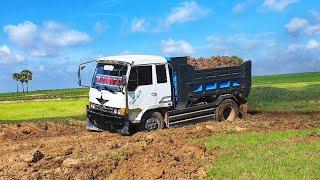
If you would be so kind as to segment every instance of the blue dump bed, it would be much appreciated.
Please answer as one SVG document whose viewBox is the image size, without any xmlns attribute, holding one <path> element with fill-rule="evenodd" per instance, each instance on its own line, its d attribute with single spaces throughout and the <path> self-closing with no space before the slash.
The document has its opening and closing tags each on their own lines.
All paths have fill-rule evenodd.
<svg viewBox="0 0 320 180">
<path fill-rule="evenodd" d="M 220 96 L 229 94 L 233 95 L 238 93 L 245 101 L 248 96 L 251 88 L 251 61 L 248 61 L 239 66 L 197 70 L 193 67 L 187 63 L 188 57 L 174 57 L 169 59 L 172 69 L 171 76 L 173 84 L 173 98 L 175 102 L 175 108 L 180 109 L 203 103 L 214 103 Z"/>
</svg>

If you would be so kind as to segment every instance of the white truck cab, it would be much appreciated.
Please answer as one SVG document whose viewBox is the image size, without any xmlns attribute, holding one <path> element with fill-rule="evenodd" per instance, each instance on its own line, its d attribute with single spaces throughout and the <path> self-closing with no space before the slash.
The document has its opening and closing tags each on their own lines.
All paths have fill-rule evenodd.
<svg viewBox="0 0 320 180">
<path fill-rule="evenodd" d="M 97 64 L 90 88 L 89 95 L 89 99 L 90 103 L 87 110 L 88 116 L 88 129 L 96 130 L 100 129 L 97 121 L 102 121 L 107 118 L 111 120 L 107 122 L 113 126 L 122 125 L 127 121 L 133 124 L 140 124 L 144 115 L 149 111 L 164 108 L 168 108 L 172 107 L 172 101 L 171 82 L 169 73 L 169 66 L 168 62 L 165 58 L 160 56 L 140 55 L 122 55 L 120 56 L 110 56 L 101 58 L 97 60 Z"/>
</svg>

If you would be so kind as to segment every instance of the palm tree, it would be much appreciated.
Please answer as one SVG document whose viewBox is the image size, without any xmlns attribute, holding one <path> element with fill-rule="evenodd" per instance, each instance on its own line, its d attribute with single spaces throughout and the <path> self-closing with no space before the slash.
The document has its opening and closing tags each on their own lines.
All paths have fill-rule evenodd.
<svg viewBox="0 0 320 180">
<path fill-rule="evenodd" d="M 18 83 L 20 79 L 20 74 L 18 73 L 13 73 L 12 76 L 15 81 L 17 81 L 17 85 L 16 88 L 17 94 L 19 92 L 18 85 Z"/>
<path fill-rule="evenodd" d="M 25 92 L 24 89 L 24 83 L 26 78 L 26 74 L 20 73 L 19 74 L 19 81 L 20 81 L 22 85 L 23 93 Z"/>
<path fill-rule="evenodd" d="M 25 81 L 27 85 L 27 93 L 28 91 L 28 85 L 29 81 L 31 81 L 33 77 L 32 75 L 34 74 L 29 70 L 25 69 L 27 70 L 23 70 L 21 73 L 24 79 L 24 83 Z"/>
</svg>

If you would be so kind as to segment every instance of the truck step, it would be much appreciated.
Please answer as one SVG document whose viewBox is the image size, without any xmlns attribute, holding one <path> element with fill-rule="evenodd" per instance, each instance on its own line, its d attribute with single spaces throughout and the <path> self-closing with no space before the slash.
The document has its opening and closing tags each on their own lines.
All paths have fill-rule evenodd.
<svg viewBox="0 0 320 180">
<path fill-rule="evenodd" d="M 194 124 L 212 119 L 214 119 L 214 112 L 215 108 L 211 105 L 205 105 L 203 106 L 194 107 L 190 108 L 181 110 L 180 111 L 168 112 L 167 121 L 167 126 L 170 127 L 179 127 L 190 124 Z"/>
<path fill-rule="evenodd" d="M 215 114 L 207 114 L 209 115 L 205 115 L 191 118 L 172 122 L 169 121 L 169 126 L 170 128 L 174 128 L 181 127 L 186 125 L 195 124 L 202 122 L 207 122 L 205 121 L 213 120 L 215 116 L 213 115 Z"/>
</svg>

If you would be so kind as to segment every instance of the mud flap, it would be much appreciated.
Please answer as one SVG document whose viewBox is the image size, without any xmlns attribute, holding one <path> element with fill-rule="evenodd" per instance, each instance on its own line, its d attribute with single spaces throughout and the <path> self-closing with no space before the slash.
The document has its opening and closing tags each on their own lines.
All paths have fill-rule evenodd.
<svg viewBox="0 0 320 180">
<path fill-rule="evenodd" d="M 240 119 L 246 119 L 248 114 L 248 103 L 244 103 L 246 104 L 241 104 L 239 110 L 240 110 L 240 114 L 239 115 Z"/>
<path fill-rule="evenodd" d="M 125 122 L 125 123 L 122 129 L 118 129 L 117 131 L 119 131 L 117 132 L 124 136 L 130 136 L 131 135 L 130 130 L 130 123 L 129 122 Z"/>
<path fill-rule="evenodd" d="M 87 118 L 87 124 L 86 129 L 89 131 L 95 131 L 100 132 L 105 131 L 97 127 L 96 122 L 93 120 L 89 120 L 91 119 Z"/>
</svg>

